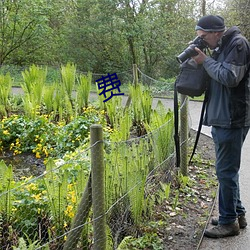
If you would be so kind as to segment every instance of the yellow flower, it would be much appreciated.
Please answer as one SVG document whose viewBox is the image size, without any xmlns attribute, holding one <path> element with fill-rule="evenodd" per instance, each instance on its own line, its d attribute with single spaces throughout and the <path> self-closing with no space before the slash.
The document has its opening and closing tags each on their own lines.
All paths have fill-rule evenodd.
<svg viewBox="0 0 250 250">
<path fill-rule="evenodd" d="M 71 199 L 72 203 L 76 203 L 76 196 L 74 195 L 72 195 Z"/>
<path fill-rule="evenodd" d="M 40 153 L 38 152 L 36 152 L 36 158 L 40 159 L 41 157 Z"/>
<path fill-rule="evenodd" d="M 70 216 L 68 217 L 72 218 L 74 217 L 73 206 L 72 205 L 68 205 L 66 209 L 66 211 L 64 211 L 65 215 Z"/>
<path fill-rule="evenodd" d="M 30 184 L 26 186 L 26 189 L 29 191 L 33 191 L 37 190 L 37 185 L 33 183 L 30 183 Z"/>
<path fill-rule="evenodd" d="M 12 213 L 13 212 L 17 211 L 17 208 L 13 207 L 12 209 Z"/>
<path fill-rule="evenodd" d="M 3 133 L 5 135 L 9 135 L 10 134 L 8 130 L 4 130 Z"/>
<path fill-rule="evenodd" d="M 40 201 L 41 199 L 41 193 L 37 194 L 35 196 L 35 194 L 31 196 L 37 201 Z"/>
</svg>

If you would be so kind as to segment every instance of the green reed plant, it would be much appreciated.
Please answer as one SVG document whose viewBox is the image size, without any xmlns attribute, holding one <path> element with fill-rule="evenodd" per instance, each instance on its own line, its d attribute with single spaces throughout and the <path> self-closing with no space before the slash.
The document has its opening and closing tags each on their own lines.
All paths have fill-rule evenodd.
<svg viewBox="0 0 250 250">
<path fill-rule="evenodd" d="M 123 111 L 124 109 L 122 105 L 122 97 L 118 96 L 115 96 L 108 101 L 107 101 L 105 105 L 106 105 L 107 117 L 108 123 L 111 127 L 112 128 L 119 127 L 121 123 L 121 120 L 123 116 Z"/>
<path fill-rule="evenodd" d="M 150 136 L 152 140 L 152 143 L 156 162 L 160 163 L 167 159 L 172 152 L 173 152 L 174 142 L 172 137 L 173 133 L 174 125 L 173 112 L 169 110 L 167 111 L 161 101 L 159 101 L 157 105 L 155 110 L 152 111 L 150 124 L 146 123 L 145 124 L 146 129 L 148 133 L 151 133 Z"/>
<path fill-rule="evenodd" d="M 100 89 L 99 91 L 98 85 L 96 82 L 96 90 L 98 97 L 99 104 L 99 108 L 102 110 L 105 110 L 105 112 L 107 108 L 106 107 L 106 102 L 104 102 L 105 98 L 103 95 L 99 95 Z"/>
<path fill-rule="evenodd" d="M 76 77 L 76 65 L 75 65 L 71 63 L 67 63 L 66 66 L 61 66 L 61 70 L 62 86 L 63 86 L 70 101 L 72 102 L 72 93 L 74 89 L 75 85 Z"/>
<path fill-rule="evenodd" d="M 11 165 L 7 166 L 6 165 L 2 159 L 0 162 L 0 212 L 3 216 L 4 215 L 6 223 L 7 222 L 9 222 L 12 214 L 13 200 L 14 199 L 13 195 L 10 191 L 14 186 L 14 180 L 12 167 Z"/>
<path fill-rule="evenodd" d="M 152 108 L 152 96 L 149 90 L 148 89 L 144 89 L 143 85 L 139 84 L 135 85 L 129 85 L 129 92 L 131 97 L 132 103 L 132 109 L 134 117 L 134 120 L 135 124 L 140 124 L 144 122 L 150 123 L 151 112 Z"/>
<path fill-rule="evenodd" d="M 67 206 L 68 179 L 67 172 L 63 172 L 59 170 L 56 170 L 56 166 L 53 160 L 49 159 L 46 165 L 46 178 L 44 178 L 44 185 L 45 185 L 48 196 L 50 210 L 53 217 L 53 219 L 56 224 L 56 229 L 60 231 L 63 227 L 64 219 L 64 211 L 66 210 Z"/>
<path fill-rule="evenodd" d="M 111 140 L 116 142 L 121 141 L 129 140 L 130 136 L 131 129 L 132 125 L 132 118 L 129 110 L 125 110 L 124 112 L 118 112 L 115 118 L 114 125 L 113 130 L 114 128 L 114 130 L 111 135 Z M 119 120 L 119 124 L 118 122 Z"/>
<path fill-rule="evenodd" d="M 137 225 L 140 222 L 142 217 L 142 213 L 145 208 L 144 203 L 144 190 L 146 179 L 148 172 L 148 167 L 151 157 L 150 148 L 146 139 L 141 139 L 138 141 L 131 141 L 129 145 L 125 142 L 121 142 L 117 143 L 111 142 L 110 147 L 112 153 L 106 155 L 106 172 L 105 176 L 106 188 L 106 199 L 107 207 L 109 207 L 116 201 L 123 196 L 126 195 L 128 199 L 123 199 L 123 202 L 127 202 L 126 206 L 130 208 L 129 211 L 131 211 L 134 220 Z"/>
<path fill-rule="evenodd" d="M 55 120 L 57 121 L 61 121 L 66 120 L 67 122 L 71 121 L 74 116 L 74 113 L 72 103 L 69 96 L 67 95 L 63 86 L 58 83 L 56 83 L 56 84 L 53 101 L 53 115 Z"/>
<path fill-rule="evenodd" d="M 146 153 L 145 155 L 145 145 L 143 145 L 143 144 L 148 142 L 141 140 L 144 141 L 137 144 L 133 144 L 132 149 L 135 153 L 132 158 L 133 159 L 135 160 L 131 161 L 130 171 L 128 173 L 127 179 L 128 183 L 128 192 L 130 204 L 130 208 L 136 225 L 138 225 L 142 220 L 142 215 L 143 211 L 146 211 L 144 200 L 146 180 L 148 173 L 148 166 L 150 158 L 148 154 Z"/>
<path fill-rule="evenodd" d="M 152 102 L 153 98 L 151 92 L 147 89 L 143 91 L 141 98 L 141 102 L 143 114 L 143 121 L 147 123 L 150 123 L 151 114 L 152 110 Z"/>
<path fill-rule="evenodd" d="M 164 183 L 160 182 L 160 188 L 157 193 L 159 200 L 159 202 L 161 205 L 164 200 L 168 200 L 170 196 L 171 190 L 171 183 Z"/>
<path fill-rule="evenodd" d="M 27 115 L 33 118 L 40 112 L 40 107 L 42 102 L 43 92 L 44 87 L 46 82 L 47 68 L 43 68 L 33 65 L 29 68 L 29 69 L 22 72 L 24 82 L 20 84 L 24 92 L 23 103 L 24 101 L 24 110 L 26 114 Z"/>
<path fill-rule="evenodd" d="M 56 85 L 54 84 L 46 86 L 45 90 L 44 88 L 44 93 L 43 100 L 45 107 L 46 110 L 45 111 L 46 114 L 51 114 L 53 110 L 54 97 Z"/>
<path fill-rule="evenodd" d="M 9 106 L 9 99 L 8 99 L 10 95 L 11 91 L 12 84 L 12 80 L 10 74 L 8 73 L 5 75 L 0 75 L 0 116 L 7 116 L 10 107 Z"/>
<path fill-rule="evenodd" d="M 78 79 L 77 93 L 76 100 L 77 106 L 79 110 L 78 112 L 81 111 L 84 107 L 86 108 L 88 107 L 90 91 L 91 89 L 92 77 L 92 73 L 90 72 L 88 72 L 87 75 L 81 74 Z"/>
<path fill-rule="evenodd" d="M 134 122 L 134 124 L 140 124 L 143 120 L 143 113 L 141 107 L 141 100 L 142 92 L 141 88 L 142 88 L 140 84 L 136 84 L 138 85 L 129 85 L 129 94 L 131 97 L 131 101 L 132 101 L 131 105 L 133 114 Z"/>
</svg>

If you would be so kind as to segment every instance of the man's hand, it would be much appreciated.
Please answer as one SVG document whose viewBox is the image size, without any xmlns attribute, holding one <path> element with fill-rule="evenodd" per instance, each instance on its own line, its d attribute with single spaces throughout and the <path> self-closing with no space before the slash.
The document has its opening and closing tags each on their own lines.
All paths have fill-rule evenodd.
<svg viewBox="0 0 250 250">
<path fill-rule="evenodd" d="M 197 56 L 192 57 L 196 62 L 198 64 L 203 64 L 203 63 L 207 56 L 198 48 L 196 46 L 195 49 L 198 54 Z"/>
</svg>

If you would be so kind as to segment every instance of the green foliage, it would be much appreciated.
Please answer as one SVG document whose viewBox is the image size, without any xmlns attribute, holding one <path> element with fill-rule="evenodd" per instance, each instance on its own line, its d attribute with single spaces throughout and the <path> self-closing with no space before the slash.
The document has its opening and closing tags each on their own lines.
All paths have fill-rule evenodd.
<svg viewBox="0 0 250 250">
<path fill-rule="evenodd" d="M 105 175 L 106 181 L 105 187 L 107 207 L 110 207 L 112 204 L 114 202 L 123 196 L 127 194 L 128 198 L 123 200 L 128 204 L 124 205 L 129 207 L 136 225 L 138 225 L 142 218 L 142 213 L 145 209 L 144 202 L 144 191 L 146 182 L 146 178 L 148 173 L 148 166 L 151 159 L 150 147 L 146 139 L 140 139 L 140 141 L 131 141 L 131 145 L 129 146 L 124 142 L 115 143 L 111 141 L 110 147 L 111 153 L 107 153 L 105 158 L 107 159 L 106 162 Z"/>
<path fill-rule="evenodd" d="M 86 75 L 81 74 L 78 81 L 79 83 L 77 87 L 77 94 L 76 101 L 79 112 L 84 108 L 87 108 L 88 106 L 90 92 L 91 88 L 92 79 L 92 75 L 89 71 Z"/>
<path fill-rule="evenodd" d="M 53 160 L 51 159 L 47 162 L 46 167 L 46 169 L 47 173 L 44 182 L 48 195 L 50 210 L 54 220 L 56 222 L 56 226 L 57 230 L 61 228 L 63 228 L 64 218 L 64 210 L 65 212 L 67 206 L 68 178 L 66 172 L 57 171 L 53 170 L 57 167 L 56 166 Z"/>
<path fill-rule="evenodd" d="M 37 114 L 37 111 L 39 114 L 39 110 L 41 105 L 43 95 L 43 91 L 46 80 L 47 70 L 46 68 L 44 69 L 34 65 L 32 65 L 29 69 L 22 72 L 22 74 L 24 81 L 21 85 L 23 90 L 24 90 L 24 96 L 23 100 L 24 104 L 24 110 L 27 116 L 34 118 Z"/>
<path fill-rule="evenodd" d="M 74 64 L 68 63 L 67 62 L 66 66 L 61 66 L 61 73 L 62 81 L 62 85 L 65 90 L 67 95 L 70 100 L 72 99 L 72 92 L 74 88 L 76 79 L 76 66 Z"/>
<path fill-rule="evenodd" d="M 108 123 L 110 124 L 111 128 L 114 128 L 119 130 L 119 128 L 122 124 L 122 120 L 124 116 L 124 108 L 122 105 L 122 97 L 118 96 L 117 98 L 112 98 L 107 102 L 105 103 L 106 111 L 108 118 Z M 130 128 L 129 126 L 128 131 Z M 131 125 L 130 123 L 129 125 Z"/>
<path fill-rule="evenodd" d="M 50 110 L 50 114 L 43 115 L 38 114 L 34 117 L 23 115 L 15 115 L 2 119 L 0 123 L 0 146 L 2 151 L 12 150 L 15 155 L 24 152 L 34 152 L 37 158 L 45 157 L 47 161 L 44 178 L 36 183 L 22 182 L 24 187 L 14 193 L 16 199 L 14 203 L 16 224 L 19 229 L 28 225 L 28 229 L 23 229 L 23 239 L 26 233 L 35 242 L 37 235 L 37 219 L 41 216 L 56 227 L 49 227 L 50 235 L 57 236 L 62 235 L 69 228 L 76 209 L 78 200 L 86 184 L 89 172 L 89 156 L 80 150 L 86 148 L 89 143 L 89 128 L 94 123 L 102 123 L 107 137 L 105 152 L 106 170 L 106 181 L 105 185 L 107 209 L 111 209 L 110 222 L 115 211 L 124 218 L 130 217 L 135 227 L 139 227 L 142 221 L 154 206 L 146 207 L 150 202 L 145 199 L 146 182 L 149 172 L 150 166 L 166 159 L 169 155 L 171 147 L 166 147 L 166 141 L 171 141 L 172 129 L 172 114 L 163 109 L 162 104 L 158 104 L 156 112 L 151 110 L 152 96 L 148 90 L 143 91 L 140 85 L 134 88 L 132 102 L 134 106 L 124 109 L 121 103 L 121 98 L 114 97 L 104 105 L 105 110 L 96 110 L 91 106 L 85 107 L 80 115 L 73 111 L 74 106 L 71 102 L 69 93 L 72 89 L 72 84 L 64 84 L 71 82 L 75 75 L 75 67 L 64 73 L 65 77 L 63 86 L 54 84 L 47 93 L 53 100 L 53 104 L 48 100 L 43 99 L 44 108 L 43 112 Z M 27 84 L 35 82 L 38 68 L 32 67 L 29 71 L 25 71 L 24 76 L 26 80 L 25 91 L 31 95 L 33 84 Z M 134 128 L 132 123 L 133 119 L 149 130 L 148 136 L 133 139 L 129 138 L 134 135 Z M 146 237 L 138 241 L 138 246 L 144 247 L 150 239 Z M 63 157 L 62 163 L 53 161 L 49 156 Z M 122 205 L 112 208 L 113 204 L 122 198 Z M 60 122 L 57 123 L 56 115 L 60 115 Z M 110 121 L 109 124 L 104 123 L 104 118 Z M 63 239 L 60 239 L 59 245 L 63 244 Z M 68 117 L 74 113 L 76 117 Z M 108 125 L 112 125 L 112 129 L 108 129 Z M 86 92 L 90 91 L 87 87 Z M 136 104 L 137 100 L 140 105 Z"/>
<path fill-rule="evenodd" d="M 146 122 L 145 127 L 148 132 L 152 132 L 151 136 L 155 157 L 159 163 L 165 160 L 169 156 L 173 149 L 174 145 L 173 138 L 172 138 L 174 126 L 173 117 L 173 112 L 169 111 L 166 111 L 166 110 L 163 104 L 159 101 L 155 110 L 152 111 L 151 118 L 151 123 L 147 123 Z"/>
<path fill-rule="evenodd" d="M 139 125 L 144 122 L 146 123 L 150 123 L 151 112 L 152 108 L 152 96 L 149 90 L 145 89 L 144 91 L 143 89 L 143 85 L 139 84 L 135 85 L 130 85 L 129 88 L 129 93 L 131 97 L 132 103 L 133 116 L 134 124 Z"/>
<path fill-rule="evenodd" d="M 49 200 L 46 193 L 45 187 L 40 179 L 35 182 L 32 178 L 32 176 L 26 178 L 24 177 L 16 183 L 15 187 L 19 187 L 11 192 L 15 198 L 13 205 L 13 213 L 12 217 L 14 221 L 13 225 L 16 230 L 22 229 L 21 235 L 24 237 L 28 235 L 30 240 L 35 240 L 38 233 L 37 226 L 43 218 L 48 218 L 49 211 L 48 200 Z"/>
<path fill-rule="evenodd" d="M 187 1 L 173 0 L 141 1 L 137 2 L 129 1 L 125 3 L 107 0 L 103 1 L 93 0 L 69 1 L 65 0 L 57 1 L 46 1 L 42 0 L 36 1 L 23 0 L 14 2 L 4 1 L 0 4 L 3 11 L 3 18 L 1 19 L 2 49 L 0 64 L 7 63 L 22 65 L 29 65 L 33 63 L 57 65 L 71 61 L 78 65 L 81 71 L 91 71 L 101 73 L 118 72 L 130 69 L 132 64 L 137 64 L 148 75 L 155 78 L 166 77 L 174 77 L 178 72 L 178 64 L 175 58 L 186 46 L 188 42 L 194 38 L 195 34 L 194 28 L 197 17 L 206 14 L 196 10 L 197 1 Z M 231 22 L 244 23 L 249 13 L 243 8 L 244 2 L 236 3 L 229 1 L 222 5 L 207 3 L 204 12 L 217 14 L 224 13 Z M 244 30 L 248 29 L 243 25 Z M 64 10 L 67 5 L 67 11 Z"/>
<path fill-rule="evenodd" d="M 159 250 L 163 250 L 163 243 L 162 241 L 156 233 L 145 233 L 142 237 L 136 238 L 131 237 L 133 236 L 129 236 L 125 237 L 118 247 L 117 250 L 125 250 L 129 249 L 131 250 L 148 249 Z"/>
<path fill-rule="evenodd" d="M 39 248 L 40 246 L 40 242 L 38 241 L 34 241 L 34 242 L 29 238 L 30 237 L 26 235 L 27 241 L 28 241 L 27 243 L 23 237 L 20 237 L 18 240 L 18 246 L 13 246 L 13 250 L 34 250 Z M 47 247 L 43 247 L 44 250 L 49 250 L 48 245 Z"/>
<path fill-rule="evenodd" d="M 44 90 L 43 102 L 44 102 L 45 107 L 46 111 L 45 112 L 49 114 L 53 112 L 54 104 L 54 95 L 56 86 L 54 83 L 53 85 L 47 86 L 46 87 Z"/>
<path fill-rule="evenodd" d="M 9 222 L 11 216 L 13 203 L 13 196 L 11 192 L 10 191 L 13 187 L 14 182 L 12 166 L 11 165 L 7 167 L 3 160 L 1 160 L 0 163 L 0 214 L 4 215 L 5 217 L 6 222 Z"/>
<path fill-rule="evenodd" d="M 0 75 L 0 116 L 7 116 L 8 110 L 10 109 L 9 104 L 8 98 L 9 98 L 11 92 L 12 80 L 9 73 L 5 74 L 7 75 Z"/>
<path fill-rule="evenodd" d="M 7 1 L 2 1 L 0 5 L 2 11 L 2 15 L 0 29 L 2 40 L 1 39 L 2 47 L 0 61 L 1 66 L 5 61 L 10 61 L 16 64 L 21 64 L 26 61 L 29 56 L 30 60 L 33 56 L 34 59 L 34 52 L 42 48 L 47 42 L 46 38 L 49 27 L 46 25 L 47 19 L 44 14 L 47 12 L 47 5 L 42 2 L 44 1 L 33 1 L 24 0 L 20 1 L 15 1 L 15 3 Z"/>
<path fill-rule="evenodd" d="M 89 129 L 92 124 L 101 122 L 101 116 L 91 107 L 85 110 L 83 114 L 67 124 L 64 122 L 57 124 L 51 122 L 49 116 L 37 116 L 35 120 L 24 116 L 17 116 L 15 115 L 1 120 L 0 123 L 0 148 L 2 151 L 9 150 L 13 151 L 14 155 L 26 152 L 33 152 L 37 158 L 62 155 L 68 151 L 72 151 L 82 143 L 88 141 Z"/>
<path fill-rule="evenodd" d="M 162 203 L 164 200 L 168 200 L 170 195 L 171 187 L 171 183 L 164 183 L 160 182 L 160 187 L 161 187 L 158 192 L 157 194 L 159 195 L 159 199 L 160 201 L 158 202 Z"/>
</svg>

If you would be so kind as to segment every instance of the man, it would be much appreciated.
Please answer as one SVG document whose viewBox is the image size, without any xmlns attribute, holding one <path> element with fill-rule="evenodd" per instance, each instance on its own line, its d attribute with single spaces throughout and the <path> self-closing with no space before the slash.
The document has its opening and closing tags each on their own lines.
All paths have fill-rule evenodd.
<svg viewBox="0 0 250 250">
<path fill-rule="evenodd" d="M 218 238 L 235 235 L 239 235 L 239 228 L 245 228 L 247 224 L 245 216 L 246 211 L 241 202 L 239 188 L 239 174 L 242 146 L 249 129 L 250 123 L 250 79 L 249 75 L 250 53 L 250 47 L 248 42 L 237 27 L 233 27 L 227 30 L 225 29 L 224 20 L 221 16 L 208 15 L 201 18 L 198 22 L 195 28 L 197 35 L 204 39 L 208 46 L 213 52 L 211 57 L 207 56 L 200 49 L 194 48 L 199 54 L 192 58 L 199 64 L 203 64 L 204 67 L 211 79 L 208 89 L 208 99 L 204 121 L 204 125 L 212 126 L 212 136 L 215 144 L 216 160 L 216 172 L 219 183 L 219 218 L 212 220 L 213 227 L 205 231 L 206 237 Z"/>
</svg>

